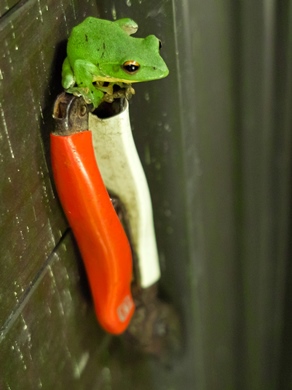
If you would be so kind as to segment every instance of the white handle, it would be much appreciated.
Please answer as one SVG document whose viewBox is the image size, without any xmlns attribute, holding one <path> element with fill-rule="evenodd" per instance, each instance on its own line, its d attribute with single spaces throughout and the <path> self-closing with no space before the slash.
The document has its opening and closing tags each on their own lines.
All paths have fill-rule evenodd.
<svg viewBox="0 0 292 390">
<path fill-rule="evenodd" d="M 90 114 L 89 121 L 89 127 L 93 135 L 93 144 L 98 165 L 105 184 L 108 189 L 119 197 L 122 203 L 126 208 L 131 230 L 133 247 L 138 257 L 140 275 L 141 279 L 141 287 L 146 288 L 157 282 L 160 277 L 160 270 L 153 221 L 152 205 L 148 186 L 143 168 L 136 149 L 132 134 L 129 116 L 128 103 L 126 102 L 125 110 L 116 116 L 105 119 L 101 119 L 94 115 Z"/>
</svg>

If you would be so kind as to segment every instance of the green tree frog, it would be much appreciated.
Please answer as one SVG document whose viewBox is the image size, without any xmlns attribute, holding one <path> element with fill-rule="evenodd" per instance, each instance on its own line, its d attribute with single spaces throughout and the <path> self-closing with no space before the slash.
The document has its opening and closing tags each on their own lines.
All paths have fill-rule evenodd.
<svg viewBox="0 0 292 390">
<path fill-rule="evenodd" d="M 126 98 L 129 90 L 134 93 L 131 87 L 132 83 L 154 80 L 166 77 L 170 71 L 159 53 L 161 45 L 159 39 L 152 34 L 144 38 L 135 38 L 130 36 L 138 30 L 137 23 L 128 18 L 120 19 L 113 22 L 92 17 L 88 17 L 80 24 L 73 28 L 67 43 L 67 55 L 62 68 L 62 84 L 66 92 L 83 97 L 87 103 L 92 103 L 95 109 L 103 100 L 111 101 L 115 98 L 114 85 L 125 91 Z"/>
</svg>

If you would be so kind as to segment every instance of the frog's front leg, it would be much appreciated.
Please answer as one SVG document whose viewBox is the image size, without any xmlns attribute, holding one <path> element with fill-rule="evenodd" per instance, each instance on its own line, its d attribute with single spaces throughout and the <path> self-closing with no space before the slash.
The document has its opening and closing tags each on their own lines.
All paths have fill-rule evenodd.
<svg viewBox="0 0 292 390">
<path fill-rule="evenodd" d="M 75 80 L 73 72 L 69 62 L 68 58 L 67 56 L 63 63 L 62 68 L 62 85 L 64 89 L 67 89 L 75 85 Z"/>
<path fill-rule="evenodd" d="M 104 95 L 104 92 L 96 88 L 93 84 L 94 77 L 98 76 L 99 71 L 97 67 L 93 64 L 84 60 L 76 60 L 74 64 L 73 69 L 68 69 L 69 61 L 65 60 L 63 66 L 62 79 L 62 83 L 67 92 L 79 96 L 83 97 L 87 103 L 92 103 L 95 109 L 99 105 Z"/>
</svg>

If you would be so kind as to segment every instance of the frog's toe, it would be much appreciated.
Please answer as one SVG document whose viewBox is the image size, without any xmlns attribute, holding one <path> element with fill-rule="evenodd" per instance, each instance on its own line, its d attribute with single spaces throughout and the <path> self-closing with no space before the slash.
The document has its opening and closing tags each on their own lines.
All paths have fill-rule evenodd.
<svg viewBox="0 0 292 390">
<path fill-rule="evenodd" d="M 65 92 L 73 94 L 75 96 L 82 96 L 86 103 L 89 104 L 93 104 L 95 109 L 98 105 L 99 105 L 103 97 L 104 93 L 100 91 L 93 87 L 94 88 L 86 87 L 71 87 L 65 90 L 67 91 Z"/>
<path fill-rule="evenodd" d="M 92 102 L 90 97 L 86 94 L 78 90 L 76 91 L 70 92 L 75 96 L 80 97 L 82 96 L 86 104 L 91 104 Z"/>
<path fill-rule="evenodd" d="M 66 89 L 66 92 L 69 93 L 73 94 L 74 96 L 78 96 L 78 97 L 82 96 L 87 104 L 90 104 L 91 102 L 91 97 L 88 88 L 71 87 Z"/>
<path fill-rule="evenodd" d="M 69 88 L 74 86 L 75 82 L 75 80 L 73 76 L 69 74 L 65 76 L 62 79 L 62 85 L 64 89 L 69 89 Z"/>
</svg>

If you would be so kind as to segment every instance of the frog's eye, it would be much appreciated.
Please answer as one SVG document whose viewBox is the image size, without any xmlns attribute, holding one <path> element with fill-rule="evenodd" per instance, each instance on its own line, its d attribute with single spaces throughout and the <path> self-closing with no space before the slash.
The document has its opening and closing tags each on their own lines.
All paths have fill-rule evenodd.
<svg viewBox="0 0 292 390">
<path fill-rule="evenodd" d="M 123 64 L 123 68 L 127 73 L 131 74 L 134 74 L 139 70 L 140 66 L 140 64 L 138 62 L 130 60 L 131 61 L 127 61 Z"/>
</svg>

